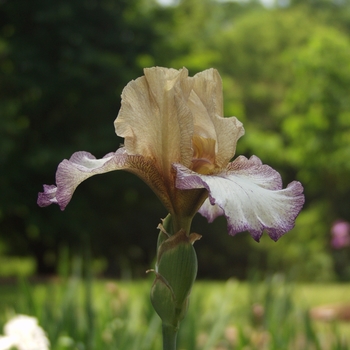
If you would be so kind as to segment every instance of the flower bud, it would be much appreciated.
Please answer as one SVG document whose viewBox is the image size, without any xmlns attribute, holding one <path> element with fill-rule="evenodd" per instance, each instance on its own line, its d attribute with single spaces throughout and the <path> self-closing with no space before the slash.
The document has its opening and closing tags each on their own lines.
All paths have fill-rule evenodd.
<svg viewBox="0 0 350 350">
<path fill-rule="evenodd" d="M 188 236 L 184 230 L 179 231 L 173 235 L 164 239 L 166 232 L 161 229 L 158 249 L 156 267 L 155 269 L 156 277 L 151 290 L 151 300 L 154 308 L 164 323 L 169 324 L 177 328 L 179 323 L 184 317 L 187 311 L 190 293 L 197 274 L 197 258 L 193 245 L 194 241 L 198 240 L 201 236 L 195 233 L 193 233 Z"/>
</svg>

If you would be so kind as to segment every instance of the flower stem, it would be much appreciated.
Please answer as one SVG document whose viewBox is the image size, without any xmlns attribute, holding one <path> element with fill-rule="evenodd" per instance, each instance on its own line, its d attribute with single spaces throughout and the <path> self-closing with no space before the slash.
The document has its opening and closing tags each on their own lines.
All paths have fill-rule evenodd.
<svg viewBox="0 0 350 350">
<path fill-rule="evenodd" d="M 164 324 L 163 322 L 162 326 L 163 340 L 163 350 L 176 350 L 176 342 L 178 330 L 178 327 L 175 327 L 169 324 Z"/>
</svg>

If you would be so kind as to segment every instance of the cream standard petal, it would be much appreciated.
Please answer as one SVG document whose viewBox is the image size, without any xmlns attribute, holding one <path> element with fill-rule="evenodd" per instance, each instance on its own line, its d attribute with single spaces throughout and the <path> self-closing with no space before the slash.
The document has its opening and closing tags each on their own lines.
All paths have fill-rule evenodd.
<svg viewBox="0 0 350 350">
<path fill-rule="evenodd" d="M 195 133 L 198 133 L 200 136 L 216 140 L 216 163 L 218 167 L 225 167 L 234 156 L 238 139 L 244 134 L 243 124 L 235 117 L 223 118 L 223 100 L 222 83 L 221 78 L 217 70 L 213 69 L 209 69 L 195 75 L 193 79 L 194 81 L 193 91 L 190 98 L 191 108 L 194 112 Z"/>
<path fill-rule="evenodd" d="M 203 175 L 195 173 L 180 165 L 174 165 L 177 171 L 177 179 L 176 186 L 181 189 L 207 188 L 210 204 L 206 202 L 199 212 L 210 220 L 223 213 L 228 220 L 228 230 L 231 235 L 244 231 L 249 231 L 253 238 L 258 242 L 265 228 L 271 238 L 276 241 L 286 232 L 294 227 L 295 219 L 304 204 L 303 186 L 295 181 L 289 184 L 286 189 L 282 189 L 280 175 L 273 169 L 267 165 L 263 165 L 257 157 L 253 157 L 249 160 L 242 156 L 232 163 L 225 170 L 215 175 Z"/>
<path fill-rule="evenodd" d="M 240 137 L 244 135 L 244 131 L 243 124 L 235 117 L 231 117 L 223 118 L 217 115 L 212 118 L 214 125 L 217 137 L 217 143 L 216 164 L 220 167 L 225 167 L 227 164 L 235 155 L 237 142 Z"/>
<path fill-rule="evenodd" d="M 194 82 L 193 89 L 207 109 L 210 115 L 223 115 L 223 102 L 222 81 L 220 75 L 216 69 L 212 68 L 196 74 L 193 78 Z"/>
<path fill-rule="evenodd" d="M 122 105 L 115 123 L 116 134 L 125 138 L 125 147 L 128 154 L 140 155 L 154 159 L 165 176 L 169 175 L 172 162 L 178 162 L 189 166 L 191 160 L 191 142 L 193 131 L 193 124 L 191 111 L 186 104 L 192 85 L 186 69 L 176 70 L 157 67 L 145 69 L 145 75 L 129 83 L 122 92 Z"/>
</svg>

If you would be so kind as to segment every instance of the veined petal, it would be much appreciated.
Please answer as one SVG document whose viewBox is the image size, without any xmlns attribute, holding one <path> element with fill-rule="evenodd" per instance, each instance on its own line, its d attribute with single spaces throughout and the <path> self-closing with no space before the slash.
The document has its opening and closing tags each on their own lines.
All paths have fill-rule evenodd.
<svg viewBox="0 0 350 350">
<path fill-rule="evenodd" d="M 192 81 L 188 76 L 188 72 L 185 68 L 180 70 L 156 67 L 143 70 L 145 75 L 129 83 L 124 89 L 122 95 L 122 105 L 115 123 L 116 134 L 125 138 L 125 148 L 128 154 L 153 158 L 165 176 L 169 177 L 172 162 L 177 162 L 187 165 L 191 164 L 192 153 L 191 143 L 193 132 L 193 121 L 192 114 L 186 103 L 192 88 Z"/>
<path fill-rule="evenodd" d="M 152 159 L 138 155 L 128 155 L 124 147 L 119 149 L 114 153 L 109 153 L 101 159 L 97 159 L 91 154 L 87 152 L 77 152 L 73 154 L 69 160 L 63 160 L 59 165 L 56 174 L 56 185 L 44 185 L 44 192 L 39 193 L 37 202 L 39 206 L 44 207 L 53 204 L 58 204 L 63 211 L 71 199 L 75 190 L 80 183 L 89 178 L 95 175 L 117 170 L 124 170 L 136 175 L 149 185 L 150 187 L 170 212 L 176 211 L 176 206 L 173 202 L 174 190 L 169 191 L 167 183 L 165 183 L 162 175 Z M 190 203 L 194 193 L 183 193 L 184 201 Z M 182 195 L 179 192 L 178 196 Z"/>
<path fill-rule="evenodd" d="M 56 174 L 56 182 L 57 186 L 53 185 L 44 185 L 44 192 L 39 193 L 37 202 L 39 206 L 43 207 L 55 203 L 60 206 L 61 210 L 65 209 L 78 185 L 85 180 L 94 175 L 104 173 L 115 170 L 125 169 L 128 165 L 128 157 L 122 148 L 117 151 L 118 152 L 106 154 L 102 159 L 97 159 L 91 154 L 87 152 L 77 152 L 73 154 L 69 160 L 65 159 L 58 166 Z"/>
<path fill-rule="evenodd" d="M 193 89 L 207 109 L 210 115 L 223 115 L 223 102 L 222 81 L 220 75 L 216 69 L 211 68 L 196 74 L 193 78 L 194 82 Z"/>
<path fill-rule="evenodd" d="M 199 212 L 210 220 L 223 213 L 228 220 L 228 230 L 231 235 L 247 230 L 257 242 L 258 242 L 264 229 L 268 232 L 269 236 L 276 241 L 285 233 L 294 227 L 295 220 L 304 203 L 303 186 L 296 180 L 283 189 L 280 175 L 274 169 L 261 163 L 260 159 L 254 156 L 250 159 L 240 156 L 225 169 L 221 172 L 214 175 L 202 175 L 194 172 L 179 164 L 173 165 L 177 172 L 176 188 L 183 189 L 206 188 L 209 194 L 208 202 L 203 205 Z"/>
<path fill-rule="evenodd" d="M 43 185 L 44 192 L 39 193 L 38 196 L 37 204 L 41 207 L 45 207 L 50 205 L 54 203 L 57 204 L 56 194 L 57 190 L 57 186 L 53 185 Z"/>
<path fill-rule="evenodd" d="M 243 124 L 235 117 L 223 118 L 223 97 L 221 77 L 216 69 L 209 69 L 195 75 L 193 78 L 194 82 L 193 89 L 189 103 L 191 103 L 191 110 L 194 111 L 194 117 L 195 133 L 198 133 L 200 136 L 216 140 L 216 163 L 218 167 L 225 167 L 235 154 L 237 141 L 244 133 Z"/>
</svg>

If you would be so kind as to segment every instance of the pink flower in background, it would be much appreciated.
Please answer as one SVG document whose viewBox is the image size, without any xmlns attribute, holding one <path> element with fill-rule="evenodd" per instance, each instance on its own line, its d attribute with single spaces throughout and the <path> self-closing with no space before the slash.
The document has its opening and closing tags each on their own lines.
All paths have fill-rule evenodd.
<svg viewBox="0 0 350 350">
<path fill-rule="evenodd" d="M 350 223 L 346 221 L 341 220 L 337 220 L 333 225 L 331 230 L 332 238 L 331 243 L 334 249 L 340 249 L 345 247 L 350 246 Z"/>
</svg>

